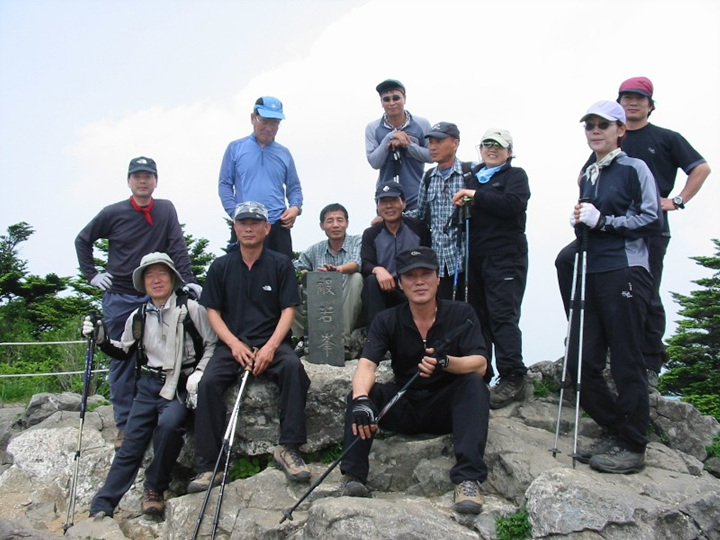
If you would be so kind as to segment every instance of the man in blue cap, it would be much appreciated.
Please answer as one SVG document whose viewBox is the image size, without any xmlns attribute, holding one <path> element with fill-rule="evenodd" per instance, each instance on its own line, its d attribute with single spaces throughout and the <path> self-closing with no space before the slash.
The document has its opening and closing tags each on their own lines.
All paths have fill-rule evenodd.
<svg viewBox="0 0 720 540">
<path fill-rule="evenodd" d="M 254 133 L 230 143 L 225 152 L 220 171 L 218 192 L 225 211 L 232 218 L 238 204 L 247 201 L 256 201 L 262 203 L 268 210 L 268 221 L 272 226 L 266 242 L 268 248 L 293 258 L 292 241 L 290 231 L 297 217 L 301 213 L 303 200 L 302 189 L 290 150 L 274 141 L 281 122 L 285 117 L 281 101 L 272 96 L 264 96 L 256 99 L 251 118 Z M 231 242 L 236 240 L 233 232 Z"/>
</svg>

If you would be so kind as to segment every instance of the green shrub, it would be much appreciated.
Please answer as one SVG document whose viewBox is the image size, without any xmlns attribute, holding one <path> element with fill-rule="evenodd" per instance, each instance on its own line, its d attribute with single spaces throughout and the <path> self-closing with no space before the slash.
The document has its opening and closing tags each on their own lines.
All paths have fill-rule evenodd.
<svg viewBox="0 0 720 540">
<path fill-rule="evenodd" d="M 717 435 L 712 444 L 705 448 L 708 454 L 708 457 L 716 457 L 720 458 L 720 435 Z"/>
<path fill-rule="evenodd" d="M 523 508 L 514 513 L 501 516 L 496 519 L 496 531 L 498 540 L 523 540 L 531 537 L 531 526 L 529 522 L 527 509 Z"/>
<path fill-rule="evenodd" d="M 272 459 L 270 455 L 260 455 L 258 456 L 242 456 L 233 462 L 232 466 L 228 472 L 231 480 L 243 479 L 251 477 L 265 469 Z"/>
</svg>

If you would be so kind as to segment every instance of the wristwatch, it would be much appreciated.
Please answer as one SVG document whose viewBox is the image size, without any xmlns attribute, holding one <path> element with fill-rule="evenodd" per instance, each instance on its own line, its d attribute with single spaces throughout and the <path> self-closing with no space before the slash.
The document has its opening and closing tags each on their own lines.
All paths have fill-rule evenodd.
<svg viewBox="0 0 720 540">
<path fill-rule="evenodd" d="M 683 198 L 681 196 L 677 196 L 673 198 L 672 197 L 672 202 L 674 205 L 676 209 L 684 209 L 685 207 Z"/>
</svg>

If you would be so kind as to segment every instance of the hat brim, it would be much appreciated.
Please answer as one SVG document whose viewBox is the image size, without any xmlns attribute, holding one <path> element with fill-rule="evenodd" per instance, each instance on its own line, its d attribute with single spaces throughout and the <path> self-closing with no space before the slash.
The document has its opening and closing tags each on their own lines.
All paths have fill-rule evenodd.
<svg viewBox="0 0 720 540">
<path fill-rule="evenodd" d="M 138 172 L 149 172 L 154 174 L 157 175 L 157 173 L 156 169 L 152 168 L 149 166 L 140 166 L 129 169 L 128 174 L 132 174 Z"/>
<path fill-rule="evenodd" d="M 509 148 L 510 144 L 506 141 L 505 140 L 492 137 L 486 137 L 488 138 L 484 138 L 482 142 L 491 141 L 497 142 L 499 144 L 504 148 Z"/>
<path fill-rule="evenodd" d="M 439 267 L 431 263 L 421 261 L 417 261 L 409 264 L 402 268 L 397 268 L 398 275 L 401 275 L 418 268 L 423 268 L 435 271 L 438 271 Z"/>
<path fill-rule="evenodd" d="M 256 213 L 248 212 L 244 212 L 246 213 L 241 213 L 234 217 L 234 221 L 239 221 L 245 219 L 252 219 L 258 221 L 267 221 L 267 217 L 261 216 Z"/>
<path fill-rule="evenodd" d="M 652 98 L 652 94 L 647 92 L 646 90 L 639 88 L 627 88 L 620 91 L 619 94 L 621 96 L 626 93 L 633 93 L 641 95 L 648 98 Z"/>
<path fill-rule="evenodd" d="M 144 294 L 148 294 L 144 283 L 144 271 L 149 267 L 156 264 L 161 264 L 166 266 L 173 273 L 174 281 L 173 290 L 176 290 L 184 285 L 184 281 L 176 269 L 165 261 L 160 261 L 154 260 L 140 266 L 134 270 L 132 276 L 133 284 L 136 290 Z"/>
<path fill-rule="evenodd" d="M 273 119 L 278 119 L 282 120 L 285 119 L 285 115 L 281 112 L 261 107 L 256 107 L 256 113 L 264 118 Z"/>
<path fill-rule="evenodd" d="M 425 138 L 435 138 L 442 139 L 450 137 L 457 138 L 447 133 L 438 131 L 431 131 L 425 135 Z"/>
<path fill-rule="evenodd" d="M 591 116 L 597 116 L 602 118 L 611 122 L 616 122 L 618 121 L 622 122 L 622 120 L 612 117 L 600 111 L 592 111 L 594 112 L 589 112 L 584 115 L 580 120 L 580 122 L 584 122 Z"/>
</svg>

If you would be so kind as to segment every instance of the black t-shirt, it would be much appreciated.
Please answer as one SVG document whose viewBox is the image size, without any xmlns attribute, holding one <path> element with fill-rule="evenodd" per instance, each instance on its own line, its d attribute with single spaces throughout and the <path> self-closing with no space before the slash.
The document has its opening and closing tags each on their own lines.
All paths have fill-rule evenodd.
<svg viewBox="0 0 720 540">
<path fill-rule="evenodd" d="M 300 300 L 294 268 L 288 256 L 264 248 L 261 255 L 250 270 L 243 261 L 239 251 L 235 251 L 216 259 L 209 268 L 200 303 L 207 308 L 219 311 L 229 330 L 242 341 L 251 346 L 262 346 L 270 338 L 276 327 L 283 309 L 300 304 Z"/>
<path fill-rule="evenodd" d="M 361 356 L 379 364 L 387 352 L 391 353 L 391 361 L 396 383 L 402 387 L 418 370 L 418 365 L 425 354 L 425 348 L 432 348 L 471 319 L 473 325 L 452 341 L 444 352 L 451 356 L 481 355 L 488 358 L 480 326 L 474 310 L 468 303 L 438 299 L 436 320 L 428 333 L 426 347 L 413 320 L 408 302 L 385 310 L 374 318 Z M 440 388 L 450 383 L 456 375 L 440 371 L 436 372 L 431 378 L 420 377 L 412 384 L 411 389 Z"/>
<path fill-rule="evenodd" d="M 668 197 L 674 186 L 678 167 L 688 175 L 694 167 L 706 161 L 688 142 L 683 136 L 676 132 L 650 124 L 648 124 L 639 130 L 627 130 L 626 135 L 622 143 L 622 149 L 631 157 L 642 159 L 647 164 L 656 180 L 662 197 Z"/>
</svg>

